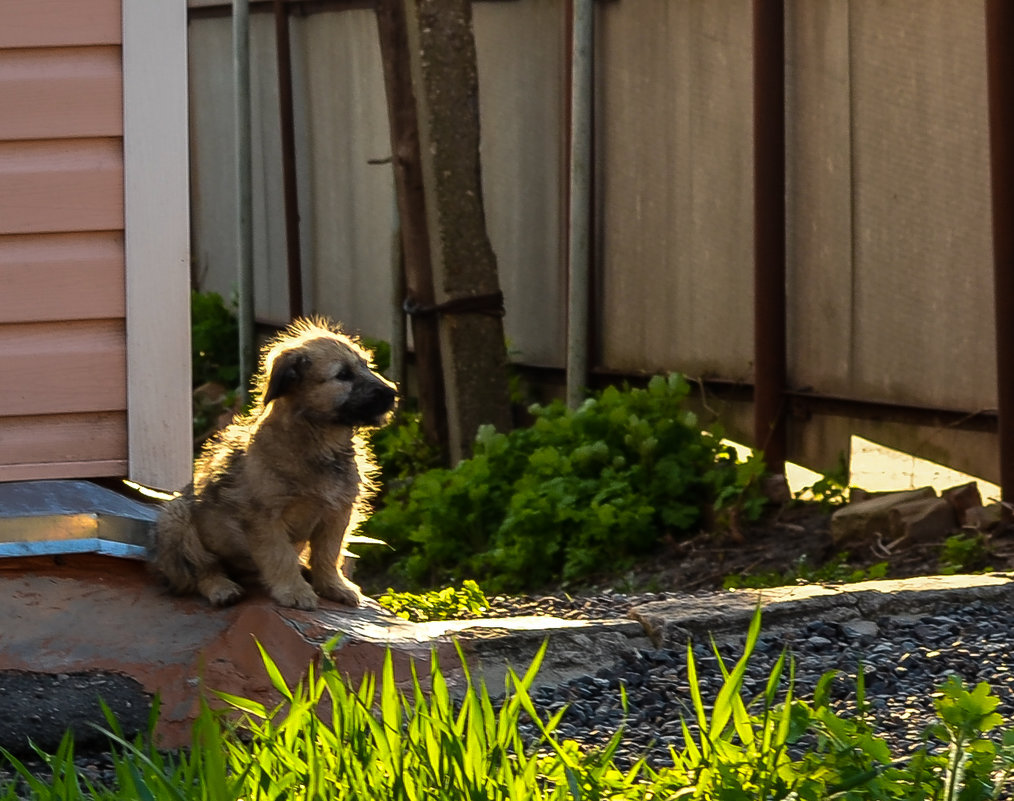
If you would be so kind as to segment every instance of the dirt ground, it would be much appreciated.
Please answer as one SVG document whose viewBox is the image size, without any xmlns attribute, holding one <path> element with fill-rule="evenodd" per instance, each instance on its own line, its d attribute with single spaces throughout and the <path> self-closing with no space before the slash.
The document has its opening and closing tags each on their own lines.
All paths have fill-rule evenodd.
<svg viewBox="0 0 1014 801">
<path fill-rule="evenodd" d="M 690 591 L 720 588 L 748 576 L 768 584 L 789 584 L 799 582 L 834 583 L 865 578 L 899 578 L 946 573 L 1014 571 L 1014 526 L 1007 526 L 988 533 L 960 532 L 966 547 L 948 550 L 945 546 L 946 537 L 907 545 L 903 543 L 888 551 L 877 543 L 865 543 L 858 548 L 834 547 L 830 532 L 830 511 L 813 504 L 783 509 L 757 524 L 736 532 L 705 533 L 682 541 L 667 544 L 657 556 L 638 565 L 626 575 L 610 578 L 614 583 L 627 584 L 630 590 L 670 591 Z"/>
</svg>

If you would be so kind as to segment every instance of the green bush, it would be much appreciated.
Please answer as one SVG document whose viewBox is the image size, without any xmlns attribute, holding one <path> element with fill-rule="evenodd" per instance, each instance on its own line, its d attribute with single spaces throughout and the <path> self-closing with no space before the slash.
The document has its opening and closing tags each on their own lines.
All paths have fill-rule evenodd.
<svg viewBox="0 0 1014 801">
<path fill-rule="evenodd" d="M 229 389 L 235 389 L 239 383 L 238 322 L 234 308 L 227 307 L 222 297 L 215 292 L 201 292 L 194 290 L 191 294 L 191 339 L 193 382 L 195 387 L 208 382 L 217 382 Z"/>
<path fill-rule="evenodd" d="M 378 478 L 382 494 L 394 491 L 418 474 L 439 467 L 441 462 L 440 449 L 427 441 L 422 431 L 421 417 L 418 412 L 399 408 L 391 422 L 387 425 L 372 430 L 367 434 L 370 447 L 379 469 Z"/>
<path fill-rule="evenodd" d="M 684 406 L 690 387 L 681 376 L 653 377 L 647 388 L 622 391 L 611 386 L 573 412 L 560 403 L 531 407 L 535 423 L 505 435 L 485 426 L 479 431 L 473 457 L 450 469 L 435 469 L 421 474 L 385 495 L 383 505 L 363 526 L 362 533 L 389 543 L 396 551 L 392 571 L 413 586 L 437 586 L 470 576 L 492 591 L 520 591 L 559 581 L 576 581 L 602 571 L 620 569 L 655 548 L 665 534 L 679 535 L 702 528 L 717 500 L 720 510 L 736 509 L 743 516 L 755 518 L 763 503 L 756 486 L 761 461 L 737 462 L 734 451 L 720 443 L 720 436 L 702 431 L 695 415 Z"/>
</svg>

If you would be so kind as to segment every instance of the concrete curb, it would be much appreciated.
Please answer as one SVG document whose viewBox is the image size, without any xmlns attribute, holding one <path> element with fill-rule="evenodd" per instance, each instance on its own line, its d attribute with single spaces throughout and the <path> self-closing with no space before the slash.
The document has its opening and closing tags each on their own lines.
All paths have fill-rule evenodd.
<svg viewBox="0 0 1014 801">
<path fill-rule="evenodd" d="M 544 641 L 548 650 L 536 684 L 555 684 L 610 664 L 624 651 L 674 646 L 691 638 L 744 633 L 759 602 L 763 607 L 765 630 L 816 618 L 840 621 L 925 611 L 947 602 L 1007 600 L 1014 594 L 1012 575 L 945 576 L 838 586 L 810 586 L 719 592 L 638 606 L 626 620 L 577 621 L 538 617 L 413 624 L 369 606 L 355 611 L 331 603 L 312 613 L 278 608 L 264 596 L 253 596 L 228 609 L 212 609 L 199 599 L 169 597 L 153 583 L 142 563 L 91 554 L 7 559 L 0 562 L 0 670 L 38 673 L 111 672 L 135 679 L 145 693 L 161 695 L 160 739 L 168 747 L 189 743 L 191 723 L 198 710 L 202 686 L 270 704 L 278 701 L 263 668 L 257 642 L 265 648 L 289 682 L 295 683 L 321 654 L 321 644 L 338 637 L 332 659 L 355 682 L 368 672 L 378 672 L 389 648 L 398 681 L 410 682 L 413 668 L 425 678 L 434 652 L 451 687 L 462 687 L 466 678 L 456 650 L 459 646 L 474 680 L 482 680 L 495 696 L 505 684 L 509 668 L 522 674 Z"/>
<path fill-rule="evenodd" d="M 770 630 L 812 619 L 822 619 L 834 622 L 926 611 L 943 604 L 959 602 L 1009 600 L 1014 594 L 1014 574 L 994 573 L 981 575 L 930 576 L 907 579 L 869 581 L 845 585 L 805 585 L 756 590 L 738 590 L 713 593 L 684 600 L 654 602 L 637 607 L 631 611 L 631 617 L 641 623 L 654 644 L 660 647 L 668 647 L 710 634 L 744 634 L 759 603 L 762 607 L 763 627 Z"/>
</svg>

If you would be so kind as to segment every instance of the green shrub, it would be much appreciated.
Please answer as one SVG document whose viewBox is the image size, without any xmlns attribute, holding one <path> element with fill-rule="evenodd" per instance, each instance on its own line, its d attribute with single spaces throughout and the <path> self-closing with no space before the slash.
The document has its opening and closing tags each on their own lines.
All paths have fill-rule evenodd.
<svg viewBox="0 0 1014 801">
<path fill-rule="evenodd" d="M 484 426 L 478 433 L 473 457 L 450 469 L 436 469 L 421 474 L 385 496 L 383 506 L 364 524 L 363 533 L 389 543 L 396 551 L 393 569 L 413 586 L 436 586 L 471 576 L 493 591 L 517 591 L 620 569 L 655 548 L 664 534 L 679 535 L 702 528 L 716 500 L 721 509 L 737 508 L 744 517 L 755 517 L 764 502 L 756 488 L 759 459 L 740 464 L 731 448 L 722 445 L 719 436 L 702 432 L 696 416 L 684 406 L 690 387 L 681 376 L 653 377 L 647 388 L 621 391 L 611 386 L 573 412 L 560 403 L 532 407 L 534 425 L 503 434 Z"/>
<path fill-rule="evenodd" d="M 441 460 L 439 449 L 425 438 L 422 431 L 420 413 L 399 408 L 390 424 L 374 429 L 368 433 L 369 444 L 379 469 L 379 483 L 382 494 L 396 490 L 412 477 L 440 466 Z"/>
<path fill-rule="evenodd" d="M 940 574 L 949 574 L 993 571 L 988 565 L 991 554 L 985 535 L 980 532 L 974 532 L 970 534 L 960 533 L 947 537 L 941 548 L 938 560 Z"/>
<path fill-rule="evenodd" d="M 195 387 L 208 382 L 217 382 L 229 389 L 235 389 L 239 383 L 238 324 L 234 307 L 227 307 L 221 295 L 213 292 L 201 292 L 194 290 L 191 294 L 191 339 L 193 383 Z"/>
</svg>

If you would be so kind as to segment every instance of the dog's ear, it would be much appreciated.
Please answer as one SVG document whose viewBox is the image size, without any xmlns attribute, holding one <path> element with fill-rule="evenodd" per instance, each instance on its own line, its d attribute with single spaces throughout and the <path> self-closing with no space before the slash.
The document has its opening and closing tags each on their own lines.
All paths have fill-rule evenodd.
<svg viewBox="0 0 1014 801">
<path fill-rule="evenodd" d="M 310 360 L 305 354 L 298 351 L 290 351 L 280 355 L 273 361 L 262 401 L 263 406 L 267 406 L 270 402 L 290 392 L 302 379 Z"/>
</svg>

